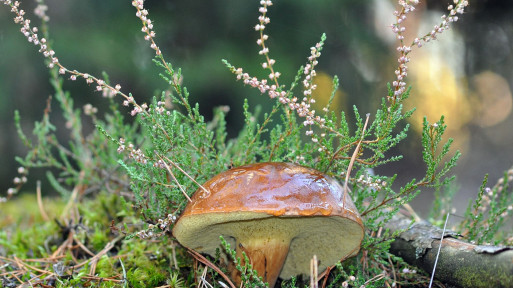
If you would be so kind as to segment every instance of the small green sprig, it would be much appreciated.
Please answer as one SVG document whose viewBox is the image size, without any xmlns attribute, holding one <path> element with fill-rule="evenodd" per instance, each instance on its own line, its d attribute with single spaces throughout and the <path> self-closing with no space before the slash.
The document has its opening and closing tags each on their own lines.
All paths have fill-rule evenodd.
<svg viewBox="0 0 513 288">
<path fill-rule="evenodd" d="M 245 253 L 246 252 L 242 252 L 244 259 L 244 265 L 240 257 L 237 257 L 235 250 L 231 248 L 231 245 L 225 240 L 223 236 L 220 236 L 221 244 L 224 249 L 234 263 L 236 268 L 241 274 L 241 282 L 244 287 L 250 287 L 257 288 L 268 287 L 268 284 L 263 282 L 262 278 L 258 275 L 256 269 L 254 271 L 249 259 Z"/>
</svg>

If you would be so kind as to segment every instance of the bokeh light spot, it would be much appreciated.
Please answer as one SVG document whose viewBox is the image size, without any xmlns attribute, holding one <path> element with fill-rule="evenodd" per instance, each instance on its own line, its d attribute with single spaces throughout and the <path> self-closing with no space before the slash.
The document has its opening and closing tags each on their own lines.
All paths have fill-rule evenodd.
<svg viewBox="0 0 513 288">
<path fill-rule="evenodd" d="M 454 148 L 464 151 L 467 147 L 467 141 L 469 134 L 467 124 L 472 121 L 475 113 L 475 107 L 471 104 L 466 81 L 455 76 L 454 70 L 438 57 L 430 57 L 429 54 L 421 54 L 410 66 L 410 74 L 413 79 L 412 84 L 413 88 L 411 98 L 408 100 L 411 106 L 416 107 L 416 111 L 410 120 L 414 129 L 419 132 L 422 131 L 422 120 L 425 115 L 431 123 L 438 121 L 443 114 L 448 128 L 445 137 L 450 137 L 455 139 Z"/>
<path fill-rule="evenodd" d="M 332 94 L 333 86 L 333 77 L 326 73 L 322 71 L 318 71 L 317 75 L 314 79 L 314 84 L 317 85 L 317 89 L 313 91 L 312 96 L 316 101 L 313 105 L 315 110 L 321 112 L 324 107 L 326 107 Z M 333 101 L 331 105 L 330 110 L 338 114 L 344 110 L 345 105 L 345 93 L 341 90 L 342 82 L 335 93 Z"/>
<path fill-rule="evenodd" d="M 488 127 L 493 126 L 505 120 L 511 112 L 513 104 L 513 100 L 510 88 L 508 83 L 502 76 L 490 71 L 486 71 L 474 76 L 472 80 L 475 91 L 478 95 L 480 104 L 478 116 L 475 120 L 477 124 L 483 127 Z"/>
</svg>

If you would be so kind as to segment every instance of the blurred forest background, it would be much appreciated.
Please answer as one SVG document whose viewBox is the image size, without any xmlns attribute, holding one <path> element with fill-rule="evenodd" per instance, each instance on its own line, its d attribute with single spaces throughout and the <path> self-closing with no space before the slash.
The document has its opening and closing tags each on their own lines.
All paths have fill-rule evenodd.
<svg viewBox="0 0 513 288">
<path fill-rule="evenodd" d="M 435 122 L 444 114 L 448 125 L 447 137 L 455 138 L 454 150 L 459 150 L 464 154 L 454 172 L 460 187 L 455 206 L 461 214 L 470 197 L 475 197 L 485 174 L 490 173 L 490 187 L 513 163 L 513 119 L 511 90 L 513 86 L 513 1 L 505 0 L 470 1 L 470 8 L 453 29 L 442 34 L 440 40 L 412 53 L 408 84 L 414 86 L 408 104 L 416 108 L 408 138 L 392 153 L 404 155 L 404 160 L 378 168 L 378 174 L 399 174 L 398 184 L 412 177 L 421 177 L 424 169 L 420 147 L 422 117 L 427 114 L 429 122 Z M 328 38 L 319 63 L 316 95 L 320 108 L 330 95 L 333 75 L 338 75 L 341 84 L 336 101 L 336 109 L 347 112 L 348 119 L 353 119 L 352 106 L 356 105 L 362 114 L 375 111 L 386 91 L 386 83 L 393 80 L 397 61 L 395 49 L 397 45 L 389 26 L 393 21 L 394 0 L 329 0 L 317 1 L 295 0 L 277 0 L 268 12 L 271 22 L 268 26 L 270 52 L 283 76 L 282 84 L 292 80 L 299 66 L 305 63 L 311 46 L 318 42 L 322 33 L 326 33 Z M 155 25 L 159 45 L 167 60 L 183 70 L 184 84 L 190 91 L 192 102 L 199 102 L 203 114 L 211 118 L 213 106 L 229 105 L 228 121 L 230 136 L 235 136 L 241 127 L 243 99 L 248 98 L 252 106 L 259 104 L 268 108 L 272 102 L 256 90 L 243 87 L 220 61 L 225 58 L 236 67 L 245 67 L 250 74 L 262 76 L 254 27 L 258 16 L 258 1 L 222 0 L 213 2 L 195 1 L 148 0 L 145 4 Z M 47 0 L 50 29 L 57 57 L 66 67 L 99 76 L 103 70 L 108 73 L 113 83 L 120 83 L 124 92 L 131 92 L 140 104 L 150 98 L 168 87 L 157 75 L 160 71 L 150 62 L 154 54 L 140 32 L 141 24 L 130 1 L 76 0 Z M 2 158 L 0 169 L 0 195 L 5 196 L 5 192 L 12 184 L 18 165 L 14 159 L 15 155 L 23 155 L 26 151 L 16 134 L 13 118 L 15 109 L 20 110 L 23 129 L 29 135 L 36 120 L 41 119 L 47 98 L 53 93 L 43 58 L 19 31 L 19 25 L 14 24 L 8 8 L 2 5 L 0 12 L 0 151 Z M 409 16 L 408 32 L 410 37 L 430 31 L 446 10 L 449 0 L 428 0 L 419 5 L 417 11 Z M 102 111 L 108 102 L 83 81 L 65 81 L 65 89 L 71 91 L 78 109 L 90 102 Z M 68 131 L 57 104 L 53 104 L 51 120 L 58 125 L 59 136 L 65 141 Z M 412 205 L 423 214 L 430 208 L 425 199 L 432 197 L 432 191 L 425 191 Z M 32 170 L 25 191 L 35 191 L 35 180 L 45 178 L 44 171 Z M 21 5 L 35 22 L 39 23 L 33 15 L 34 1 L 25 0 Z M 43 194 L 50 195 L 52 190 L 49 184 L 43 184 Z M 84 119 L 89 129 L 94 129 L 89 119 Z"/>
</svg>

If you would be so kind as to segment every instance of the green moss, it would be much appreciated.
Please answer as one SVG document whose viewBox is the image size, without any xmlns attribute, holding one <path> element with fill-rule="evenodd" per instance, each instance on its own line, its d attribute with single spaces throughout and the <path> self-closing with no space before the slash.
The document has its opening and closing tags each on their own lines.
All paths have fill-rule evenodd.
<svg viewBox="0 0 513 288">
<path fill-rule="evenodd" d="M 52 222 L 45 222 L 35 225 L 19 229 L 12 231 L 13 227 L 7 228 L 3 231 L 0 232 L 0 245 L 4 246 L 5 252 L 4 250 L 5 255 L 15 255 L 20 258 L 38 258 L 43 257 L 48 253 L 47 250 L 50 249 L 49 245 L 51 245 L 53 240 L 58 236 L 57 225 Z M 11 233 L 7 232 L 11 229 Z"/>
<path fill-rule="evenodd" d="M 127 280 L 135 287 L 152 287 L 165 284 L 166 279 L 170 278 L 170 274 L 167 270 L 169 266 L 167 246 L 167 240 L 164 239 L 162 242 L 152 243 L 152 241 L 142 241 L 138 239 L 125 240 L 119 253 L 122 255 L 130 255 L 122 259 L 126 270 Z"/>
<path fill-rule="evenodd" d="M 453 278 L 464 287 L 486 288 L 494 286 L 501 287 L 506 287 L 511 284 L 511 278 L 512 280 L 511 271 L 506 267 L 501 267 L 498 265 L 492 268 L 490 267 L 480 267 L 483 263 L 477 263 L 473 266 L 464 266 L 461 268 L 455 268 Z M 456 264 L 454 267 L 458 267 Z"/>
<path fill-rule="evenodd" d="M 113 259 L 113 258 L 106 255 L 103 255 L 97 263 L 96 266 L 97 275 L 100 277 L 110 277 L 115 274 L 118 273 L 116 265 L 120 261 Z"/>
<path fill-rule="evenodd" d="M 471 267 L 468 268 L 461 268 L 456 270 L 454 274 L 454 278 L 459 279 L 458 283 L 459 282 L 465 286 L 463 287 L 490 287 L 490 284 L 485 277 L 484 279 L 482 273 L 476 273 L 475 269 Z"/>
<path fill-rule="evenodd" d="M 129 283 L 135 287 L 152 287 L 163 284 L 168 277 L 168 273 L 158 266 L 154 261 L 150 261 L 146 256 L 142 255 L 134 259 L 130 266 L 131 268 L 127 272 L 127 276 Z"/>
<path fill-rule="evenodd" d="M 95 225 L 94 230 L 89 236 L 89 240 L 92 247 L 93 247 L 94 251 L 101 251 L 106 245 L 110 240 L 105 230 L 105 226 Z"/>
<path fill-rule="evenodd" d="M 120 260 L 110 256 L 121 255 L 126 269 L 127 281 L 134 287 L 152 287 L 165 284 L 167 280 L 178 288 L 183 282 L 176 273 L 175 277 L 168 272 L 170 253 L 168 239 L 164 239 L 160 242 L 152 241 L 146 241 L 135 238 L 117 242 L 116 247 L 100 258 L 96 265 L 95 276 L 102 278 L 108 278 L 123 275 L 123 270 L 120 264 Z M 24 196 L 2 204 L 9 214 L 9 219 L 2 219 L 3 229 L 0 230 L 0 243 L 6 256 L 13 255 L 22 258 L 45 258 L 50 256 L 64 241 L 61 229 L 54 221 L 45 221 L 40 217 L 35 198 Z M 111 221 L 129 223 L 141 223 L 134 216 L 134 212 L 127 209 L 126 203 L 116 195 L 99 193 L 98 197 L 86 200 L 78 204 L 79 214 L 83 217 L 81 227 L 75 229 L 75 237 L 94 253 L 100 252 L 116 235 L 112 234 L 110 229 Z M 87 265 L 81 269 L 73 270 L 72 279 L 62 278 L 55 284 L 59 287 L 65 287 L 91 285 L 95 287 L 119 287 L 119 282 L 93 280 L 82 277 L 90 272 Z M 66 265 L 75 265 L 75 256 L 68 250 L 64 257 L 59 260 Z M 60 209 L 50 211 L 56 214 L 66 203 L 58 199 L 54 199 L 53 203 L 46 207 L 56 207 L 60 204 Z M 19 207 L 33 207 L 28 209 L 19 209 Z M 61 221 L 63 225 L 67 225 L 67 220 Z M 87 260 L 81 258 L 79 262 Z"/>
<path fill-rule="evenodd" d="M 112 220 L 118 221 L 124 217 L 133 216 L 134 212 L 126 203 L 122 198 L 115 194 L 103 193 L 99 193 L 94 197 L 96 198 L 89 201 L 85 201 L 78 207 L 81 215 L 83 215 L 86 224 L 93 225 L 96 223 L 103 225 L 109 226 Z"/>
<path fill-rule="evenodd" d="M 5 203 L 0 203 L 0 209 L 1 213 L 0 222 L 0 246 L 3 246 L 3 253 L 8 256 L 13 254 L 22 259 L 29 258 L 43 258 L 48 254 L 48 250 L 52 250 L 56 239 L 60 237 L 58 228 L 55 222 L 51 221 L 44 221 L 35 196 L 34 194 L 24 194 L 19 197 L 14 198 Z M 57 217 L 63 209 L 65 202 L 57 199 L 50 200 L 44 198 L 42 207 L 51 219 Z"/>
</svg>

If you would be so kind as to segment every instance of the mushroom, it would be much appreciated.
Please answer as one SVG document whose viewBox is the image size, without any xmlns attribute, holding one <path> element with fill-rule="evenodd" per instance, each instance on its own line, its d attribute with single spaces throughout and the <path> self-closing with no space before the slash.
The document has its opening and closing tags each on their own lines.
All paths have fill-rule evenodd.
<svg viewBox="0 0 513 288">
<path fill-rule="evenodd" d="M 252 266 L 269 286 L 273 288 L 278 276 L 285 280 L 300 274 L 310 274 L 310 260 L 315 254 L 319 262 L 319 271 L 323 270 L 327 267 L 356 254 L 359 250 L 364 232 L 362 221 L 349 195 L 345 195 L 343 188 L 336 180 L 316 170 L 294 164 L 270 162 L 243 166 L 220 173 L 208 181 L 193 195 L 192 199 L 173 228 L 173 235 L 184 246 L 202 253 L 213 255 L 220 246 L 220 235 L 235 248 L 239 257 L 245 252 Z M 231 273 L 232 279 L 240 285 L 240 276 L 235 269 Z"/>
</svg>

